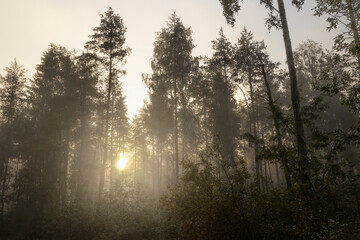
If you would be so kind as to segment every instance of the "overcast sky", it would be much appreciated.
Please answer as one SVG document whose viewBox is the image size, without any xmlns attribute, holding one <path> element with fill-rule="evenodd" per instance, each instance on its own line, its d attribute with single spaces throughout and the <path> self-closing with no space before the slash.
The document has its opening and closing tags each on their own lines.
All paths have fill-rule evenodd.
<svg viewBox="0 0 360 240">
<path fill-rule="evenodd" d="M 99 14 L 103 13 L 111 6 L 115 12 L 119 14 L 127 28 L 126 39 L 126 45 L 132 48 L 132 53 L 127 59 L 127 63 L 124 67 L 128 74 L 121 79 L 128 107 L 128 113 L 131 118 L 140 109 L 147 94 L 147 90 L 141 80 L 141 73 L 151 73 L 150 62 L 152 56 L 153 44 L 157 32 L 166 26 L 166 21 L 174 10 L 181 18 L 185 26 L 192 28 L 194 45 L 195 43 L 194 55 L 212 55 L 211 41 L 218 37 L 219 30 L 222 26 L 229 40 L 235 42 L 244 27 L 253 32 L 256 40 L 264 40 L 268 46 L 268 51 L 272 59 L 281 62 L 285 62 L 285 55 L 281 32 L 273 29 L 270 33 L 264 24 L 267 13 L 263 6 L 259 6 L 259 0 L 244 0 L 243 5 L 234 28 L 227 26 L 218 0 L 0 0 L 0 74 L 4 74 L 4 70 L 14 58 L 27 70 L 27 76 L 32 77 L 35 72 L 36 65 L 40 63 L 42 53 L 48 48 L 50 43 L 58 44 L 80 53 L 86 41 L 88 41 L 93 28 L 99 25 L 100 21 Z M 331 48 L 334 34 L 326 32 L 326 22 L 323 18 L 314 17 L 312 12 L 313 0 L 307 0 L 302 12 L 298 12 L 287 3 L 287 12 L 291 35 L 294 48 L 304 40 L 311 39 L 322 43 L 325 48 Z"/>
</svg>

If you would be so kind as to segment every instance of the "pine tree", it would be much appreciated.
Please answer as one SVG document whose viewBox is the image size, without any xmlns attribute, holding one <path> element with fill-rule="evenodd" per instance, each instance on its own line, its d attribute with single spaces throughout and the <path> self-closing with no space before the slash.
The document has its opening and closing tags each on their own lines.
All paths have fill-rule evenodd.
<svg viewBox="0 0 360 240">
<path fill-rule="evenodd" d="M 91 147 L 91 140 L 93 136 L 91 124 L 95 123 L 93 117 L 95 113 L 96 102 L 99 97 L 99 93 L 96 87 L 99 80 L 99 67 L 96 61 L 90 53 L 84 53 L 76 58 L 77 84 L 76 88 L 78 89 L 77 102 L 78 101 L 76 115 L 79 120 L 78 133 L 78 145 L 76 158 L 74 164 L 75 168 L 73 169 L 74 191 L 75 199 L 83 206 L 89 205 L 90 192 L 91 184 L 90 185 L 91 177 L 91 168 L 90 170 L 91 162 L 95 159 L 89 154 Z"/>
<path fill-rule="evenodd" d="M 257 115 L 258 115 L 257 110 L 258 108 L 255 97 L 257 89 L 256 89 L 258 82 L 256 71 L 256 57 L 255 52 L 256 46 L 253 40 L 252 33 L 245 30 L 241 33 L 241 37 L 238 39 L 238 43 L 235 47 L 234 61 L 235 66 L 234 75 L 238 76 L 235 82 L 246 82 L 249 87 L 250 99 L 250 110 L 249 114 L 250 124 L 250 129 L 249 133 L 251 134 L 253 138 L 252 142 L 254 146 L 254 156 L 255 162 L 257 179 L 260 186 L 261 184 L 261 173 L 262 169 L 261 165 L 261 161 L 258 156 L 259 154 L 259 148 L 258 144 L 259 140 L 259 123 Z"/>
<path fill-rule="evenodd" d="M 28 137 L 27 141 L 31 142 L 32 147 L 22 169 L 20 178 L 25 178 L 26 182 L 21 183 L 18 190 L 18 195 L 23 195 L 23 199 L 27 199 L 27 204 L 31 206 L 30 210 L 38 213 L 34 217 L 38 216 L 43 217 L 45 215 L 54 213 L 65 208 L 69 200 L 68 196 L 69 182 L 69 165 L 71 161 L 70 146 L 73 139 L 73 130 L 76 124 L 76 120 L 77 94 L 77 79 L 76 70 L 73 53 L 68 51 L 62 47 L 50 45 L 50 48 L 43 54 L 41 64 L 37 65 L 37 70 L 32 83 L 30 100 L 31 106 L 29 119 L 32 123 L 32 130 L 36 134 Z M 38 194 L 42 192 L 47 194 Z"/>
<path fill-rule="evenodd" d="M 115 14 L 111 7 L 104 15 L 100 15 L 101 19 L 100 26 L 94 28 L 94 34 L 89 37 L 93 40 L 86 42 L 86 49 L 95 53 L 102 63 L 108 75 L 105 111 L 106 110 L 104 133 L 104 152 L 100 174 L 99 193 L 99 202 L 101 200 L 104 188 L 106 166 L 108 158 L 109 136 L 111 101 L 111 96 L 114 83 L 116 79 L 116 73 L 119 73 L 117 66 L 124 62 L 124 58 L 130 53 L 130 49 L 124 47 L 126 29 L 123 23 L 123 21 L 118 14 Z"/>
<path fill-rule="evenodd" d="M 174 151 L 175 173 L 175 179 L 177 180 L 179 176 L 179 164 L 178 135 L 178 108 L 179 104 L 184 108 L 182 119 L 184 119 L 185 110 L 188 99 L 186 92 L 190 78 L 192 63 L 192 58 L 191 53 L 194 46 L 191 37 L 191 30 L 183 25 L 179 17 L 174 12 L 167 24 L 167 28 L 164 29 L 159 33 L 155 42 L 154 53 L 152 64 L 153 75 L 151 79 L 155 81 L 162 81 L 171 100 L 173 112 L 173 127 Z"/>
<path fill-rule="evenodd" d="M 1 193 L 0 197 L 1 205 L 1 218 L 3 217 L 5 208 L 6 198 L 6 193 L 9 187 L 9 171 L 11 158 L 15 158 L 14 151 L 14 122 L 20 112 L 24 106 L 24 102 L 26 97 L 25 92 L 26 82 L 25 71 L 23 67 L 17 63 L 16 58 L 11 64 L 11 66 L 5 69 L 6 73 L 4 77 L 0 76 L 0 86 L 3 86 L 0 90 L 0 99 L 1 103 L 0 108 L 3 122 L 0 126 L 1 135 L 5 138 L 1 138 L 0 157 L 0 179 Z"/>
<path fill-rule="evenodd" d="M 233 47 L 224 34 L 221 28 L 219 35 L 220 35 L 216 40 L 212 42 L 214 52 L 213 57 L 209 60 L 208 71 L 211 72 L 211 78 L 212 100 L 210 113 L 212 124 L 212 131 L 215 136 L 214 141 L 222 146 L 222 150 L 225 158 L 227 161 L 232 162 L 235 156 L 236 140 L 238 133 L 238 118 L 235 109 L 236 107 L 234 99 L 234 89 L 232 79 L 232 67 Z"/>
</svg>

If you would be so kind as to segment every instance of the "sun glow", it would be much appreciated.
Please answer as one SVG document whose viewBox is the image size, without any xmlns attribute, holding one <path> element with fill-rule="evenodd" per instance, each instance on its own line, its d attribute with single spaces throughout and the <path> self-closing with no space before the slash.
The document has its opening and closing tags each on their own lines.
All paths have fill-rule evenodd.
<svg viewBox="0 0 360 240">
<path fill-rule="evenodd" d="M 125 157 L 127 156 L 121 154 L 117 162 L 116 161 L 116 166 L 119 170 L 123 170 L 126 166 L 127 160 L 128 162 L 128 157 Z"/>
</svg>

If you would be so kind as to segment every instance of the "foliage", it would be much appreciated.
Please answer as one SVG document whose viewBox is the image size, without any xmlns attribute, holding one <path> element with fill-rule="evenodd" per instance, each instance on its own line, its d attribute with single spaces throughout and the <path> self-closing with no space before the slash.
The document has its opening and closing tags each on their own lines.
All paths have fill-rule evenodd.
<svg viewBox="0 0 360 240">
<path fill-rule="evenodd" d="M 159 231 L 159 217 L 157 213 L 156 201 L 131 184 L 125 182 L 121 182 L 114 188 L 113 192 L 109 193 L 104 196 L 104 203 L 98 210 L 92 209 L 84 209 L 82 204 L 75 202 L 71 204 L 59 214 L 55 216 L 50 216 L 30 229 L 27 225 L 22 225 L 22 222 L 17 219 L 13 219 L 14 223 L 0 230 L 8 229 L 7 235 L 15 239 L 23 239 L 27 237 L 38 239 L 62 239 L 74 240 L 87 239 L 99 240 L 118 239 L 158 239 Z"/>
<path fill-rule="evenodd" d="M 235 22 L 235 15 L 240 9 L 240 2 L 242 1 L 236 0 L 220 0 L 220 2 L 223 8 L 223 13 L 228 23 L 234 26 Z"/>
<path fill-rule="evenodd" d="M 287 190 L 274 190 L 267 192 L 262 192 L 250 181 L 251 177 L 240 159 L 236 167 L 222 173 L 216 163 L 220 161 L 220 166 L 227 165 L 217 147 L 209 148 L 202 156 L 199 162 L 188 162 L 182 180 L 167 193 L 162 200 L 162 205 L 167 215 L 168 221 L 176 223 L 176 227 L 167 228 L 168 239 L 299 239 L 355 239 L 360 232 L 358 215 L 353 208 L 357 196 L 347 191 L 352 187 L 359 188 L 350 178 L 345 178 L 339 186 L 331 183 L 326 183 L 322 190 L 316 193 L 316 197 L 309 202 L 302 194 L 297 185 Z"/>
</svg>

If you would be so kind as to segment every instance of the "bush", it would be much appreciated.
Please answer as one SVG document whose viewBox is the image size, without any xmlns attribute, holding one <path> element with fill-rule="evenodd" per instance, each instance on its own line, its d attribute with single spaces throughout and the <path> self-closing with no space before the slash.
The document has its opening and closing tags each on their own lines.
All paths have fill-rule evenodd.
<svg viewBox="0 0 360 240">
<path fill-rule="evenodd" d="M 359 215 L 354 212 L 356 204 L 355 198 L 344 188 L 329 185 L 324 187 L 310 198 L 303 196 L 300 186 L 295 184 L 291 189 L 276 189 L 265 192 L 259 190 L 258 186 L 246 169 L 242 160 L 238 159 L 235 164 L 229 164 L 228 160 L 224 160 L 216 150 L 209 149 L 198 163 L 189 162 L 185 164 L 185 170 L 181 181 L 168 192 L 162 199 L 162 206 L 166 214 L 167 221 L 172 223 L 166 230 L 167 239 L 354 239 L 360 235 L 359 220 Z"/>
</svg>

